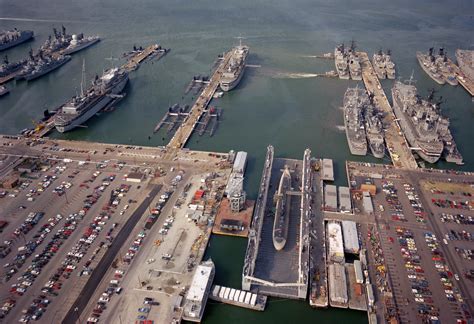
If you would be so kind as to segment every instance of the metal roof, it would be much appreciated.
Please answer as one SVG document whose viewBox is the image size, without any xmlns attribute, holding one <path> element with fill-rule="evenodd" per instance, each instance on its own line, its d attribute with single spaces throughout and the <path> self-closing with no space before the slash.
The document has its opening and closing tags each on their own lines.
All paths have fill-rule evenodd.
<svg viewBox="0 0 474 324">
<path fill-rule="evenodd" d="M 232 171 L 234 172 L 243 174 L 245 171 L 246 164 L 247 158 L 247 152 L 242 151 L 238 151 L 233 165 L 233 169 Z"/>
<path fill-rule="evenodd" d="M 190 301 L 201 302 L 203 299 L 209 281 L 213 270 L 213 265 L 201 264 L 197 268 L 194 274 L 192 282 L 187 295 L 186 299 Z"/>
<path fill-rule="evenodd" d="M 360 248 L 356 223 L 352 221 L 342 221 L 342 225 L 344 242 L 344 250 L 349 253 L 358 253 Z"/>
</svg>

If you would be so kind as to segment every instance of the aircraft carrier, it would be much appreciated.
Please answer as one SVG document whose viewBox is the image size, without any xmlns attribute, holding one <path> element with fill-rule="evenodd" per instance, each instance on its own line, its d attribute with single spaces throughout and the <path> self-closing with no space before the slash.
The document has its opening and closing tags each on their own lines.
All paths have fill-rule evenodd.
<svg viewBox="0 0 474 324">
<path fill-rule="evenodd" d="M 364 89 L 356 87 L 354 88 L 348 88 L 345 93 L 343 102 L 344 116 L 344 123 L 347 141 L 351 154 L 365 156 L 367 153 L 367 145 L 364 122 L 363 119 L 363 110 L 368 103 L 368 97 Z"/>
<path fill-rule="evenodd" d="M 422 100 L 418 94 L 416 87 L 409 82 L 405 84 L 397 80 L 392 89 L 393 110 L 399 121 L 400 126 L 408 142 L 421 158 L 430 163 L 434 163 L 438 161 L 443 151 L 444 147 L 443 143 L 438 133 L 441 129 L 446 129 L 450 122 L 440 116 L 435 106 L 426 100 Z"/>
<path fill-rule="evenodd" d="M 291 176 L 289 168 L 285 165 L 280 181 L 279 185 L 278 190 L 275 194 L 274 198 L 275 204 L 275 212 L 273 230 L 273 244 L 275 249 L 279 251 L 283 249 L 286 243 L 287 236 L 288 232 L 289 216 L 289 209 L 291 196 L 287 195 L 287 191 L 291 189 Z"/>
<path fill-rule="evenodd" d="M 19 31 L 21 30 L 14 29 L 13 30 L 1 32 L 0 35 L 0 51 L 2 51 L 18 45 L 25 42 L 29 40 L 34 37 L 34 32 L 29 30 Z"/>
<path fill-rule="evenodd" d="M 60 108 L 54 119 L 54 124 L 57 130 L 62 133 L 69 131 L 81 125 L 109 104 L 115 98 L 121 93 L 128 81 L 128 72 L 122 69 L 117 68 L 113 68 L 106 71 L 100 79 L 97 75 L 91 86 L 85 91 L 81 91 L 80 97 L 74 97 Z M 81 88 L 83 88 L 84 80 L 84 70 L 82 79 Z"/>
<path fill-rule="evenodd" d="M 220 81 L 220 88 L 225 92 L 229 91 L 233 89 L 238 85 L 242 78 L 245 70 L 246 61 L 248 56 L 249 51 L 249 47 L 244 45 L 243 46 L 240 40 L 240 44 L 231 50 L 231 56 L 229 64 L 226 69 L 222 74 Z"/>
</svg>

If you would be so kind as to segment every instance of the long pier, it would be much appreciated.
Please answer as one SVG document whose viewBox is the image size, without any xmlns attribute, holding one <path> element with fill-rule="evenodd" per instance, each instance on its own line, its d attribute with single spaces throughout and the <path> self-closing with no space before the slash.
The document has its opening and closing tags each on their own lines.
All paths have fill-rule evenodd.
<svg viewBox="0 0 474 324">
<path fill-rule="evenodd" d="M 225 55 L 218 67 L 214 72 L 209 81 L 191 109 L 189 114 L 183 123 L 178 129 L 173 137 L 168 144 L 166 148 L 173 149 L 179 149 L 184 147 L 189 139 L 203 113 L 204 113 L 219 85 L 223 70 L 225 70 L 229 63 L 232 53 L 230 50 Z"/>
<path fill-rule="evenodd" d="M 149 57 L 153 55 L 155 55 L 161 52 L 162 55 L 160 57 L 166 54 L 169 50 L 165 49 L 162 49 L 160 45 L 156 44 L 154 44 L 147 47 L 142 51 L 132 57 L 123 65 L 122 64 L 122 69 L 129 70 L 127 71 L 132 71 L 136 70 L 143 61 Z"/>
<path fill-rule="evenodd" d="M 455 64 L 448 57 L 448 63 L 455 73 L 456 77 L 456 78 L 461 86 L 464 87 L 467 92 L 473 97 L 474 97 L 474 81 L 469 78 L 466 76 L 464 74 L 461 70 L 460 67 Z"/>
<path fill-rule="evenodd" d="M 385 113 L 383 121 L 385 130 L 385 138 L 393 165 L 398 168 L 417 169 L 418 166 L 414 157 L 398 123 L 395 115 L 390 105 L 383 89 L 370 61 L 366 52 L 358 52 L 359 57 L 361 58 L 362 77 L 366 88 L 370 93 L 374 94 L 374 99 L 377 105 Z"/>
</svg>

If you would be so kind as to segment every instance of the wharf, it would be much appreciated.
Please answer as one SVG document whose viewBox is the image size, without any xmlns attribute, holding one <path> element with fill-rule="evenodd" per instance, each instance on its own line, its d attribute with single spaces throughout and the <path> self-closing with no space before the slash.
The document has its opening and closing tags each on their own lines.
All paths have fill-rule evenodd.
<svg viewBox="0 0 474 324">
<path fill-rule="evenodd" d="M 15 78 L 15 77 L 19 72 L 20 71 L 15 71 L 17 72 L 14 72 L 6 76 L 0 78 L 0 85 L 1 85 L 8 82 L 13 79 Z"/>
<path fill-rule="evenodd" d="M 140 51 L 129 59 L 123 66 L 122 64 L 122 69 L 124 69 L 128 71 L 132 71 L 136 70 L 143 61 L 151 56 L 154 56 L 159 55 L 159 59 L 160 58 L 166 54 L 169 50 L 170 49 L 162 49 L 161 45 L 155 44 L 154 44 L 147 47 L 142 51 Z"/>
<path fill-rule="evenodd" d="M 448 62 L 447 62 L 453 70 L 455 72 L 456 78 L 461 86 L 473 97 L 474 97 L 474 80 L 472 80 L 461 71 L 461 69 L 448 58 Z"/>
<path fill-rule="evenodd" d="M 383 121 L 385 132 L 385 138 L 392 162 L 396 168 L 417 169 L 418 167 L 417 163 L 403 134 L 396 117 L 390 105 L 383 89 L 370 61 L 366 52 L 358 52 L 360 59 L 363 81 L 368 92 L 372 93 L 377 106 L 385 113 Z"/>
<path fill-rule="evenodd" d="M 259 311 L 264 311 L 266 304 L 267 300 L 267 296 L 257 294 L 245 291 L 227 287 L 217 285 L 213 285 L 211 289 L 211 293 L 209 295 L 209 299 L 220 302 L 236 306 Z"/>
<path fill-rule="evenodd" d="M 189 114 L 168 144 L 167 147 L 171 149 L 178 149 L 183 148 L 186 144 L 204 112 L 212 99 L 214 94 L 219 86 L 222 73 L 228 65 L 232 55 L 231 51 L 227 52 L 217 68 L 212 75 L 209 81 L 191 109 Z"/>
<path fill-rule="evenodd" d="M 244 237 L 248 237 L 251 220 L 255 202 L 251 200 L 247 200 L 245 203 L 245 207 L 242 211 L 238 212 L 232 212 L 230 208 L 230 201 L 227 199 L 223 199 L 220 205 L 213 227 L 212 232 L 213 234 L 233 236 Z M 222 227 L 222 226 L 226 221 L 230 223 L 235 224 L 239 223 L 240 229 L 226 229 Z"/>
</svg>

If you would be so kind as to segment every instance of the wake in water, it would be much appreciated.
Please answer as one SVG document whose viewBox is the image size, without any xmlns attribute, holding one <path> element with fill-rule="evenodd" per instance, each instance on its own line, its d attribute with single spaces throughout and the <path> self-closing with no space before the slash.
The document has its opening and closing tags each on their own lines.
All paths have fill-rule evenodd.
<svg viewBox="0 0 474 324">
<path fill-rule="evenodd" d="M 345 131 L 345 127 L 342 125 L 337 125 L 335 126 L 337 130 L 341 131 Z"/>
<path fill-rule="evenodd" d="M 35 22 L 43 22 L 62 23 L 83 23 L 83 21 L 79 21 L 63 20 L 58 20 L 38 19 L 23 18 L 15 17 L 0 17 L 0 20 L 13 21 Z"/>
<path fill-rule="evenodd" d="M 284 72 L 280 72 L 273 76 L 274 78 L 285 79 L 287 78 L 292 79 L 293 79 L 312 78 L 320 76 L 318 74 L 310 73 L 298 73 Z"/>
</svg>

